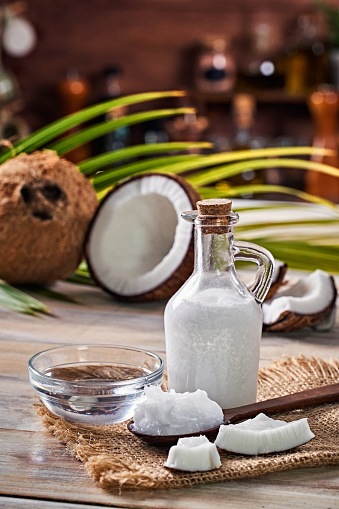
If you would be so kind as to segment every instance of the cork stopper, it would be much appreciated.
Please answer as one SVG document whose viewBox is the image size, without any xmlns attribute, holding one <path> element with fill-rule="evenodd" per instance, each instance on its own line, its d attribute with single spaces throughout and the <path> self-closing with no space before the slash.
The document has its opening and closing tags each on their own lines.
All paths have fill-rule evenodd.
<svg viewBox="0 0 339 509">
<path fill-rule="evenodd" d="M 238 215 L 233 213 L 231 209 L 232 205 L 232 201 L 228 199 L 207 199 L 197 202 L 198 217 L 195 222 L 196 226 L 198 223 L 202 228 L 202 234 L 222 234 L 227 232 L 232 224 L 234 224 L 234 219 L 238 219 Z"/>
<path fill-rule="evenodd" d="M 196 202 L 197 207 L 199 215 L 218 216 L 225 216 L 231 214 L 232 201 L 228 199 L 207 199 Z"/>
</svg>

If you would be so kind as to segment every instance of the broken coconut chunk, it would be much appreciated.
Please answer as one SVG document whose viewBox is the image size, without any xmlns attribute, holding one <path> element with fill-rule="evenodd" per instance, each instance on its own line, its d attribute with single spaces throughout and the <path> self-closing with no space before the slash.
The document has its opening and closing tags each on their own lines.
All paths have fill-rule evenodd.
<svg viewBox="0 0 339 509">
<path fill-rule="evenodd" d="M 288 289 L 279 293 L 270 301 L 263 304 L 263 329 L 267 331 L 288 332 L 309 326 L 313 326 L 324 321 L 334 311 L 337 292 L 333 277 L 321 270 L 317 270 L 305 277 L 300 279 L 295 285 Z"/>
<path fill-rule="evenodd" d="M 283 451 L 299 446 L 309 441 L 315 436 L 310 429 L 306 418 L 290 422 L 286 422 L 281 420 L 276 420 L 268 417 L 264 414 L 260 413 L 256 417 L 237 424 L 221 425 L 215 443 L 219 448 L 224 449 L 230 452 L 248 455 L 255 455 Z"/>
<path fill-rule="evenodd" d="M 221 465 L 220 457 L 217 450 L 216 445 L 211 443 L 206 436 L 201 435 L 197 437 L 188 437 L 179 439 L 177 445 L 171 447 L 167 460 L 164 465 L 169 468 L 187 471 L 191 472 L 212 470 L 220 467 Z"/>
</svg>

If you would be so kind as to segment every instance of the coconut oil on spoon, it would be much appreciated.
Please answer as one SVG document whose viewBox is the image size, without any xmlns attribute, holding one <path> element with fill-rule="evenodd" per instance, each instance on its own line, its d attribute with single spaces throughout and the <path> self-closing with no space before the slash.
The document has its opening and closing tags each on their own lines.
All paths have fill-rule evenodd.
<svg viewBox="0 0 339 509">
<path fill-rule="evenodd" d="M 232 424 L 242 420 L 252 418 L 261 412 L 267 415 L 271 415 L 292 410 L 321 405 L 327 403 L 339 402 L 339 383 L 303 391 L 292 394 L 230 409 L 223 410 L 224 418 L 223 424 Z M 130 421 L 127 426 L 132 433 L 139 438 L 150 445 L 169 447 L 177 443 L 179 438 L 203 435 L 210 439 L 214 439 L 218 432 L 219 426 L 205 430 L 201 430 L 194 433 L 171 435 L 153 435 L 139 432 L 135 429 L 133 421 Z"/>
</svg>

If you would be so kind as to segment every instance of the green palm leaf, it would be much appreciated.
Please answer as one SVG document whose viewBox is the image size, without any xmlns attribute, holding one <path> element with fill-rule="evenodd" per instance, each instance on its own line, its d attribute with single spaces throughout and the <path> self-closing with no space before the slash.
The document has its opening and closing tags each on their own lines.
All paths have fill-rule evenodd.
<svg viewBox="0 0 339 509">
<path fill-rule="evenodd" d="M 185 173 L 189 171 L 203 169 L 200 174 L 201 178 L 210 171 L 208 168 L 223 164 L 223 168 L 218 168 L 221 174 L 229 167 L 224 164 L 236 161 L 240 161 L 239 166 L 234 174 L 239 174 L 249 169 L 252 165 L 253 161 L 260 159 L 258 165 L 264 163 L 265 165 L 266 158 L 290 156 L 295 155 L 317 155 L 332 154 L 332 151 L 311 147 L 293 147 L 289 148 L 271 148 L 263 149 L 241 150 L 233 152 L 220 153 L 216 153 L 209 155 L 201 155 L 198 162 L 192 162 L 172 164 L 170 158 L 168 162 L 168 167 L 164 167 L 164 170 L 176 174 Z M 339 176 L 339 171 L 330 166 L 319 163 L 302 160 L 297 159 L 298 164 L 309 163 L 304 167 L 310 169 L 310 165 L 314 167 L 317 171 L 330 172 L 334 175 Z M 279 161 L 287 161 L 284 166 L 294 168 L 293 164 L 290 163 L 291 159 L 279 159 Z M 273 166 L 273 164 L 266 163 L 269 166 Z M 250 163 L 245 161 L 250 160 Z M 214 180 L 217 180 L 215 175 Z"/>
<path fill-rule="evenodd" d="M 90 276 L 88 272 L 88 274 L 82 273 L 77 272 L 79 271 L 75 271 L 74 273 L 70 275 L 67 279 L 68 282 L 76 283 L 77 284 L 83 284 L 92 286 L 96 286 L 96 284 L 92 278 Z"/>
<path fill-rule="evenodd" d="M 232 198 L 247 195 L 270 192 L 287 194 L 309 202 L 331 208 L 332 217 L 325 217 L 321 219 L 307 219 L 301 220 L 267 221 L 271 209 L 295 208 L 295 204 L 275 204 L 256 207 L 243 207 L 242 210 L 258 210 L 262 211 L 263 222 L 251 223 L 237 226 L 235 232 L 236 237 L 261 245 L 271 251 L 274 257 L 283 261 L 292 269 L 313 271 L 319 268 L 330 273 L 339 273 L 339 210 L 337 206 L 327 200 L 293 189 L 281 186 L 261 185 L 252 185 L 231 187 L 224 183 L 219 183 L 215 186 L 197 188 L 201 195 L 205 198 L 212 198 L 225 197 Z"/>
<path fill-rule="evenodd" d="M 339 219 L 332 219 L 325 218 L 321 219 L 298 220 L 288 221 L 289 220 L 284 221 L 266 222 L 263 224 L 259 223 L 251 224 L 246 224 L 245 226 L 237 225 L 237 232 L 252 232 L 255 230 L 263 230 L 273 228 L 284 227 L 291 227 L 302 226 L 306 228 L 312 226 L 318 226 L 331 225 L 335 224 L 339 225 Z M 338 246 L 339 244 L 339 237 L 338 239 Z"/>
<path fill-rule="evenodd" d="M 140 123 L 160 118 L 192 112 L 192 108 L 177 108 L 175 109 L 167 109 L 144 112 L 126 116 L 118 119 L 100 123 L 90 127 L 83 129 L 77 133 L 69 136 L 61 140 L 47 146 L 48 149 L 55 150 L 60 156 L 78 147 L 110 132 L 123 127 Z"/>
<path fill-rule="evenodd" d="M 147 171 L 183 174 L 204 197 L 233 197 L 269 193 L 280 193 L 319 205 L 323 205 L 338 213 L 338 208 L 328 200 L 294 189 L 283 186 L 261 185 L 249 185 L 230 187 L 226 179 L 250 170 L 257 170 L 272 167 L 283 168 L 298 168 L 307 171 L 316 171 L 339 178 L 339 169 L 304 158 L 313 155 L 331 155 L 332 151 L 319 148 L 306 147 L 272 148 L 207 154 L 181 153 L 193 149 L 211 148 L 209 143 L 173 143 L 137 145 L 88 159 L 79 164 L 80 171 L 90 178 L 99 196 L 116 185 L 123 179 L 135 174 Z M 109 132 L 125 126 L 160 118 L 193 112 L 191 108 L 173 108 L 150 110 L 139 113 L 133 113 L 121 118 L 83 128 L 75 134 L 66 134 L 69 130 L 96 118 L 113 109 L 163 98 L 179 97 L 185 95 L 181 90 L 138 94 L 122 97 L 92 106 L 54 122 L 16 143 L 13 149 L 4 149 L 0 157 L 0 164 L 17 154 L 43 148 L 55 149 L 60 155 Z M 338 272 L 339 240 L 332 230 L 339 222 L 332 216 L 323 219 L 271 221 L 237 227 L 236 233 L 269 249 L 275 257 L 285 261 L 292 268 L 313 270 L 321 264 L 321 268 L 330 272 Z M 45 305 L 17 289 L 0 282 L 0 304 L 16 311 L 33 314 L 50 312 Z M 82 264 L 68 280 L 80 283 L 95 284 L 89 275 L 86 264 Z M 273 204 L 269 206 L 243 206 L 242 210 L 289 208 L 290 204 Z M 314 239 L 314 228 L 321 228 L 322 232 Z M 295 233 L 300 226 L 304 228 L 302 237 Z M 119 162 L 119 167 L 114 167 Z"/>
<path fill-rule="evenodd" d="M 13 149 L 6 149 L 0 158 L 0 164 L 12 157 L 23 152 L 30 152 L 42 147 L 46 147 L 47 143 L 68 131 L 68 130 L 95 118 L 115 108 L 121 107 L 162 98 L 177 97 L 181 97 L 186 94 L 181 91 L 166 91 L 164 92 L 156 92 L 136 94 L 115 99 L 92 106 L 58 120 L 36 131 L 24 139 L 14 144 Z"/>
<path fill-rule="evenodd" d="M 250 240 L 264 247 L 270 251 L 276 259 L 282 260 L 294 269 L 312 271 L 318 269 L 321 263 L 321 269 L 330 273 L 338 273 L 338 251 L 339 249 L 337 245 L 320 246 L 309 241 L 300 241 L 292 240 L 283 242 L 271 238 L 261 237 L 256 237 Z"/>
<path fill-rule="evenodd" d="M 116 163 L 128 159 L 165 152 L 179 151 L 191 149 L 211 148 L 211 144 L 206 142 L 170 142 L 166 143 L 161 143 L 141 145 L 136 145 L 117 150 L 113 152 L 110 152 L 94 157 L 82 162 L 78 165 L 80 170 L 84 175 L 89 176 L 101 169 L 107 167 L 107 165 Z M 168 165 L 169 157 L 163 159 Z M 181 160 L 174 159 L 175 163 Z M 170 159 L 173 165 L 173 157 Z M 153 163 L 152 159 L 148 162 Z"/>
<path fill-rule="evenodd" d="M 248 185 L 232 187 L 228 186 L 226 182 L 224 185 L 221 183 L 214 187 L 198 187 L 197 190 L 204 198 L 209 198 L 213 197 L 217 198 L 234 197 L 240 197 L 258 194 L 273 193 L 279 193 L 297 197 L 302 200 L 317 204 L 324 205 L 333 209 L 337 210 L 337 206 L 331 202 L 327 200 L 296 189 L 278 185 L 269 185 L 265 184 L 261 185 Z"/>
<path fill-rule="evenodd" d="M 9 285 L 2 281 L 0 281 L 0 305 L 14 311 L 32 315 L 36 315 L 39 313 L 45 313 L 49 314 L 50 312 L 49 308 L 44 304 L 36 299 L 25 293 Z"/>
<path fill-rule="evenodd" d="M 107 189 L 107 190 L 122 180 L 126 178 L 137 174 L 143 172 L 157 171 L 161 171 L 162 167 L 168 165 L 168 156 L 166 156 L 132 163 L 121 168 L 116 168 L 102 172 L 92 178 L 92 183 L 95 189 L 98 193 Z M 193 160 L 197 160 L 199 156 L 191 154 L 186 154 L 184 155 L 172 156 L 173 163 L 184 161 L 188 159 Z"/>
<path fill-rule="evenodd" d="M 83 284 L 95 286 L 96 284 L 90 275 L 87 264 L 84 260 L 72 275 L 67 278 L 67 281 L 72 282 L 79 284 Z"/>
<path fill-rule="evenodd" d="M 188 178 L 189 181 L 195 186 L 201 186 L 217 182 L 223 179 L 238 175 L 250 170 L 256 171 L 261 169 L 274 167 L 297 168 L 308 170 L 316 171 L 333 176 L 339 177 L 339 169 L 333 167 L 325 164 L 305 160 L 295 159 L 271 158 L 273 159 L 261 160 L 254 160 L 229 164 L 225 166 L 218 167 L 217 169 L 206 171 Z"/>
<path fill-rule="evenodd" d="M 18 289 L 24 292 L 29 291 L 36 294 L 53 299 L 60 301 L 68 302 L 70 303 L 79 304 L 80 302 L 79 300 L 68 295 L 54 290 L 44 285 L 40 286 L 36 285 L 19 285 Z"/>
</svg>

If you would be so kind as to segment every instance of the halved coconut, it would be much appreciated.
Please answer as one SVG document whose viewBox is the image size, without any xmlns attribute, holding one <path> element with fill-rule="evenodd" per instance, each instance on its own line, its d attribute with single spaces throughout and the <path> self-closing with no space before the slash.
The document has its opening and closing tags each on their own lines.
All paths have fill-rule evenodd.
<svg viewBox="0 0 339 509">
<path fill-rule="evenodd" d="M 301 445 L 311 440 L 315 436 L 310 429 L 306 418 L 304 418 L 290 422 L 273 419 L 260 412 L 256 417 L 237 424 L 222 425 L 219 429 L 218 435 L 215 441 L 216 446 L 230 452 L 247 455 L 254 455 L 272 453 L 287 450 Z"/>
<path fill-rule="evenodd" d="M 193 271 L 194 257 L 193 226 L 180 218 L 182 211 L 194 209 L 196 202 L 200 198 L 197 192 L 182 177 L 158 173 L 148 173 L 139 175 L 128 179 L 112 190 L 105 198 L 96 212 L 88 233 L 85 251 L 89 269 L 95 281 L 106 291 L 119 299 L 134 302 L 168 299 L 177 291 Z"/>
<path fill-rule="evenodd" d="M 337 292 L 333 277 L 321 270 L 317 270 L 303 278 L 302 278 L 292 287 L 282 292 L 280 292 L 269 302 L 263 304 L 263 313 L 264 317 L 263 329 L 267 331 L 288 332 L 309 326 L 314 326 L 324 321 L 333 311 L 335 307 Z"/>
<path fill-rule="evenodd" d="M 286 284 L 286 282 L 284 279 L 287 269 L 287 264 L 279 260 L 275 260 L 274 266 L 274 270 L 273 272 L 271 285 L 267 294 L 265 298 L 265 301 L 271 300 L 280 287 Z"/>
</svg>

